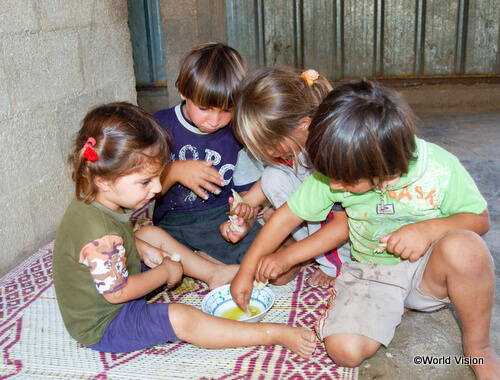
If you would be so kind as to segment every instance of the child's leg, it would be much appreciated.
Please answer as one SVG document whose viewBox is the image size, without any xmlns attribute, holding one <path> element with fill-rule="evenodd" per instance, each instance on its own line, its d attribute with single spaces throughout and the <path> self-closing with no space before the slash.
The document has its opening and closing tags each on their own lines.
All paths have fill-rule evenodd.
<svg viewBox="0 0 500 380">
<path fill-rule="evenodd" d="M 360 365 L 365 359 L 369 358 L 375 354 L 380 346 L 380 342 L 359 334 L 336 334 L 326 337 L 324 341 L 326 350 L 331 359 L 339 366 L 350 367 L 355 367 Z"/>
<path fill-rule="evenodd" d="M 146 226 L 139 229 L 135 234 L 140 239 L 148 243 L 152 246 L 167 252 L 171 254 L 175 252 L 180 255 L 184 273 L 186 275 L 200 280 L 206 283 L 212 289 L 231 282 L 239 267 L 238 265 L 233 265 L 217 264 L 202 257 L 186 247 L 173 238 L 161 228 L 153 226 Z"/>
<path fill-rule="evenodd" d="M 202 251 L 195 251 L 196 254 L 201 257 L 213 263 L 221 265 L 225 265 L 224 263 L 212 257 L 206 253 Z"/>
<path fill-rule="evenodd" d="M 449 297 L 457 311 L 461 321 L 464 355 L 476 358 L 484 358 L 484 365 L 472 366 L 478 379 L 487 379 L 500 378 L 500 360 L 493 348 L 490 333 L 490 326 L 494 299 L 495 285 L 494 264 L 488 248 L 482 238 L 470 231 L 455 231 L 445 235 L 435 244 L 424 274 L 420 287 L 422 292 L 431 294 L 438 298 L 443 299 Z"/>
<path fill-rule="evenodd" d="M 242 322 L 211 316 L 194 307 L 178 303 L 169 305 L 169 319 L 178 338 L 201 347 L 216 348 L 242 347 L 260 345 L 271 345 L 278 344 L 284 346 L 303 357 L 310 357 L 316 346 L 316 338 L 313 332 L 304 328 L 294 327 L 283 324 L 269 323 L 254 323 Z"/>
</svg>

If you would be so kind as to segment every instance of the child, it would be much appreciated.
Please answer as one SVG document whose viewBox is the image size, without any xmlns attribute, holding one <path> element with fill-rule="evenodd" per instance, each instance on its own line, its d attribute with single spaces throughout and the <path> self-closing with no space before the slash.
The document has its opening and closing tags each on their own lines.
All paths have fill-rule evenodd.
<svg viewBox="0 0 500 380">
<path fill-rule="evenodd" d="M 183 273 L 207 280 L 216 273 L 227 278 L 234 272 L 231 267 L 211 263 L 173 241 L 165 232 L 154 226 L 142 227 L 134 237 L 130 220 L 131 209 L 140 208 L 161 190 L 160 175 L 170 151 L 170 144 L 163 130 L 152 117 L 137 107 L 126 103 L 115 103 L 96 108 L 87 115 L 77 137 L 69 162 L 73 165 L 76 195 L 66 211 L 56 236 L 53 264 L 54 283 L 58 302 L 65 325 L 72 337 L 82 344 L 103 352 L 128 352 L 179 340 L 210 348 L 281 344 L 304 357 L 311 356 L 315 345 L 314 333 L 305 329 L 272 323 L 254 324 L 213 317 L 189 305 L 161 303 L 147 304 L 144 296 L 165 283 L 171 286 L 179 281 Z M 134 240 L 155 246 L 156 250 L 138 250 Z M 141 271 L 141 260 L 152 265 L 152 269 Z M 173 262 L 174 253 L 179 254 L 181 262 Z"/>
<path fill-rule="evenodd" d="M 317 331 L 329 355 L 338 365 L 354 367 L 373 355 L 381 345 L 388 346 L 406 308 L 424 311 L 433 311 L 453 302 L 462 323 L 464 354 L 471 357 L 484 359 L 484 365 L 472 366 L 478 378 L 500 378 L 500 361 L 493 349 L 489 332 L 493 302 L 495 281 L 493 260 L 487 247 L 479 235 L 486 233 L 490 225 L 486 202 L 471 177 L 455 157 L 441 148 L 417 138 L 412 114 L 407 104 L 394 92 L 365 79 L 338 86 L 323 101 L 311 123 L 306 148 L 316 170 L 266 224 L 247 254 L 232 284 L 231 290 L 239 306 L 246 306 L 254 273 L 258 281 L 273 277 L 278 266 L 271 256 L 263 256 L 273 251 L 265 244 L 284 235 L 302 220 L 322 220 L 334 202 L 341 202 L 347 211 L 352 253 L 357 262 L 347 263 L 335 283 L 335 289 L 324 314 L 318 320 Z M 324 241 L 328 244 L 330 236 L 324 235 Z"/>
<path fill-rule="evenodd" d="M 264 195 L 277 210 L 313 171 L 304 148 L 312 116 L 323 99 L 333 89 L 327 79 L 313 70 L 307 70 L 301 74 L 294 69 L 285 67 L 269 67 L 254 70 L 241 83 L 235 103 L 233 128 L 235 133 L 254 155 L 267 165 L 259 182 L 242 198 L 246 202 L 250 193 L 260 186 Z M 326 252 L 322 249 L 316 252 L 311 252 L 312 256 L 304 256 L 304 262 L 315 257 L 320 267 L 307 281 L 313 285 L 332 285 L 344 261 L 350 261 L 350 251 L 347 243 L 346 246 Z M 310 222 L 295 229 L 291 234 L 296 241 L 300 241 L 321 228 L 325 221 L 318 222 Z M 336 204 L 326 221 L 335 224 L 345 224 L 345 216 L 342 208 Z M 238 234 L 231 231 L 227 222 L 221 230 L 224 236 L 233 241 L 232 236 Z M 262 203 L 262 199 L 257 199 L 256 204 Z M 285 251 L 280 256 L 285 256 Z"/>
<path fill-rule="evenodd" d="M 228 220 L 228 199 L 231 195 L 233 172 L 242 147 L 235 137 L 229 125 L 234 91 L 248 71 L 247 63 L 236 50 L 222 43 L 206 43 L 195 47 L 184 57 L 176 84 L 183 102 L 173 108 L 160 111 L 154 115 L 160 123 L 170 134 L 173 140 L 173 150 L 171 158 L 162 178 L 162 196 L 156 200 L 153 219 L 155 225 L 159 226 L 180 242 L 192 249 L 203 251 L 210 257 L 227 264 L 239 264 L 246 251 L 260 228 L 252 218 L 247 227 L 250 231 L 249 236 L 236 244 L 225 241 L 220 235 L 219 225 Z M 234 189 L 238 191 L 247 190 L 254 182 L 247 182 L 247 186 Z"/>
</svg>

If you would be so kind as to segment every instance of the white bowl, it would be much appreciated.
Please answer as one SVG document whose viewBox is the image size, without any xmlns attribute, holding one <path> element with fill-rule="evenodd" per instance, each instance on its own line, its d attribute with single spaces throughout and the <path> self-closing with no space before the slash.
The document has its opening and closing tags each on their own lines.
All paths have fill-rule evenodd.
<svg viewBox="0 0 500 380">
<path fill-rule="evenodd" d="M 221 317 L 254 323 L 259 322 L 266 314 L 273 305 L 275 298 L 274 293 L 268 286 L 261 290 L 253 289 L 249 305 L 252 310 L 258 309 L 258 314 L 252 316 L 248 316 L 240 309 L 239 309 L 234 301 L 230 292 L 230 285 L 226 284 L 213 290 L 205 296 L 202 302 L 202 309 L 205 313 L 220 317 Z M 229 313 L 233 314 L 231 316 L 227 315 Z"/>
</svg>

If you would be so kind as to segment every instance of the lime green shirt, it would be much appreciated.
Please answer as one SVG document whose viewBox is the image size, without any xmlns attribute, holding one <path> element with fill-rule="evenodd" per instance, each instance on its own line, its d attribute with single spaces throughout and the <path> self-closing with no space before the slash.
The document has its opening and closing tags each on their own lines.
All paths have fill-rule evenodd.
<svg viewBox="0 0 500 380">
<path fill-rule="evenodd" d="M 340 202 L 345 209 L 348 216 L 349 231 L 352 255 L 358 262 L 380 264 L 395 264 L 401 261 L 400 257 L 386 251 L 379 254 L 373 252 L 378 245 L 381 238 L 405 225 L 430 219 L 447 217 L 459 213 L 471 213 L 480 214 L 487 208 L 487 204 L 470 175 L 455 156 L 438 146 L 417 138 L 416 160 L 411 163 L 408 173 L 401 176 L 397 184 L 382 192 L 375 188 L 361 194 L 331 190 L 330 179 L 317 172 L 313 173 L 289 199 L 287 203 L 293 213 L 307 221 L 323 221 L 335 202 Z"/>
</svg>

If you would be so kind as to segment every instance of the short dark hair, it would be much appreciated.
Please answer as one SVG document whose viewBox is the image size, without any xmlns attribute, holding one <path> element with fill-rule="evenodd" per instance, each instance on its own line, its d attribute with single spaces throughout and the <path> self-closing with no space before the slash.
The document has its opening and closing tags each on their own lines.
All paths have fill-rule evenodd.
<svg viewBox="0 0 500 380">
<path fill-rule="evenodd" d="M 311 123 L 306 148 L 315 170 L 334 180 L 352 185 L 361 179 L 368 179 L 373 183 L 374 177 L 383 182 L 392 175 L 408 173 L 410 161 L 415 160 L 416 136 L 415 118 L 408 104 L 393 90 L 384 87 L 373 81 L 363 79 L 343 83 L 333 89 L 320 105 Z"/>
<path fill-rule="evenodd" d="M 240 82 L 248 72 L 248 67 L 247 63 L 237 50 L 225 44 L 221 43 L 210 42 L 198 45 L 186 54 L 182 61 L 179 75 L 176 84 L 178 90 L 183 96 L 199 106 L 208 107 L 213 107 L 228 110 L 232 108 L 234 94 Z"/>
</svg>

